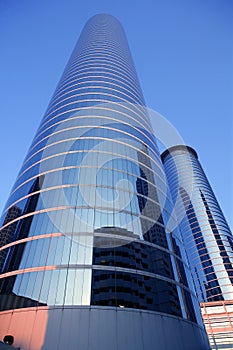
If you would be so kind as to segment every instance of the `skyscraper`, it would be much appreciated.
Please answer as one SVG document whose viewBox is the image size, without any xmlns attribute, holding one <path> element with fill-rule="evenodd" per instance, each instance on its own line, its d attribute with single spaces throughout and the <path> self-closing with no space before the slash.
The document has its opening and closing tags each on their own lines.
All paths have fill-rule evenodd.
<svg viewBox="0 0 233 350">
<path fill-rule="evenodd" d="M 211 345 L 213 349 L 232 349 L 233 345 L 233 237 L 216 198 L 198 159 L 197 153 L 190 147 L 181 145 L 172 147 L 162 154 L 162 159 L 175 206 L 175 211 L 179 219 L 179 224 L 191 268 L 198 297 L 202 307 L 203 317 L 209 337 Z"/>
<path fill-rule="evenodd" d="M 195 294 L 179 229 L 174 224 L 172 231 L 167 223 L 176 221 L 171 215 L 172 201 L 166 189 L 162 165 L 141 90 L 123 29 L 114 17 L 107 15 L 96 15 L 88 21 L 68 63 L 26 157 L 3 213 L 1 223 L 4 235 L 8 226 L 13 228 L 0 251 L 4 259 L 0 277 L 1 308 L 0 317 L 0 335 L 2 339 L 7 334 L 14 336 L 15 343 L 21 350 L 36 349 L 126 349 L 143 350 L 155 349 L 204 350 L 209 348 L 207 338 L 202 323 L 198 302 Z M 16 217 L 8 219 L 12 207 L 19 209 Z"/>
</svg>

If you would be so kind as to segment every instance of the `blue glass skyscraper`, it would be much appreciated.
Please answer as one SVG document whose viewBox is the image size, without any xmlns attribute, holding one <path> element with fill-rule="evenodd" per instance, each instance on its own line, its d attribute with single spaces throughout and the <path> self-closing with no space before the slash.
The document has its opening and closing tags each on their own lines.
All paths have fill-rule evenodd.
<svg viewBox="0 0 233 350">
<path fill-rule="evenodd" d="M 190 147 L 180 145 L 169 148 L 162 154 L 162 158 L 172 196 L 175 206 L 175 212 L 179 220 L 179 225 L 183 238 L 199 300 L 202 307 L 203 318 L 207 329 L 211 345 L 213 349 L 232 349 L 233 343 L 233 236 L 206 176 L 198 159 L 197 153 Z"/>
<path fill-rule="evenodd" d="M 162 165 L 141 90 L 123 29 L 114 17 L 107 15 L 96 15 L 88 21 L 73 52 L 26 157 L 3 213 L 1 221 L 2 228 L 0 289 L 1 297 L 1 337 L 10 334 L 14 336 L 15 345 L 23 349 L 119 349 L 159 349 L 200 350 L 209 349 L 180 233 L 175 224 L 170 231 L 168 222 L 176 222 L 172 215 L 172 201 L 166 189 Z"/>
</svg>

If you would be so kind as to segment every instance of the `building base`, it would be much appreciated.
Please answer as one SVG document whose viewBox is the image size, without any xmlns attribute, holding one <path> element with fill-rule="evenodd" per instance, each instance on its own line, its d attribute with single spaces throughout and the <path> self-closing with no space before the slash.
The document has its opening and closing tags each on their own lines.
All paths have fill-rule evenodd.
<svg viewBox="0 0 233 350">
<path fill-rule="evenodd" d="M 155 312 L 122 308 L 102 307 L 77 307 L 53 308 L 43 307 L 11 310 L 5 311 L 0 313 L 0 341 L 6 334 L 14 336 L 14 347 L 18 347 L 22 350 L 52 350 L 56 349 L 63 350 L 72 350 L 76 349 L 89 350 L 205 350 L 210 350 L 209 343 L 204 329 L 197 325 L 181 318 Z"/>
</svg>

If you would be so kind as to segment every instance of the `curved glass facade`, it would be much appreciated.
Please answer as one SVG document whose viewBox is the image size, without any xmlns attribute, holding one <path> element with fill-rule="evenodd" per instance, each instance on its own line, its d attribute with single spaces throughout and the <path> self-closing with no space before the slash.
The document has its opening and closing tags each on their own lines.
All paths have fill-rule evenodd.
<svg viewBox="0 0 233 350">
<path fill-rule="evenodd" d="M 168 222 L 176 222 L 172 215 L 172 201 L 168 194 L 161 161 L 141 90 L 123 29 L 116 19 L 108 15 L 97 15 L 87 22 L 32 143 L 5 208 L 1 220 L 0 253 L 0 276 L 1 310 L 41 306 L 62 306 L 93 305 L 151 310 L 179 316 L 195 322 L 200 322 L 198 306 L 179 230 L 175 228 L 170 231 Z"/>
<path fill-rule="evenodd" d="M 190 147 L 181 145 L 172 147 L 165 151 L 161 156 L 171 192 L 174 204 L 174 211 L 179 220 L 179 224 L 192 273 L 195 286 L 201 307 L 203 319 L 212 349 L 218 350 L 223 349 L 230 350 L 233 346 L 233 324 L 232 320 L 233 300 L 233 237 L 229 227 L 198 159 L 197 153 Z"/>
<path fill-rule="evenodd" d="M 208 302 L 228 300 L 233 299 L 233 237 L 215 196 L 200 164 L 196 153 L 192 148 L 184 146 L 173 146 L 162 154 L 162 159 L 173 199 L 176 204 L 175 210 L 180 218 L 180 227 L 193 275 L 196 288 L 200 302 Z"/>
</svg>

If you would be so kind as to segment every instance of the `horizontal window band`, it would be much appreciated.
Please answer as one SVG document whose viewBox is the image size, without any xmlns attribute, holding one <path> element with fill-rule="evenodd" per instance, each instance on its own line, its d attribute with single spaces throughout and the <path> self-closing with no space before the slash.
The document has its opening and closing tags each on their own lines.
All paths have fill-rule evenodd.
<svg viewBox="0 0 233 350">
<path fill-rule="evenodd" d="M 75 84 L 71 84 L 65 89 L 61 90 L 61 92 L 56 94 L 53 98 L 49 105 L 50 108 L 53 104 L 55 102 L 60 98 L 74 91 L 76 91 L 81 88 L 82 89 L 86 87 L 92 86 L 92 84 L 97 84 L 97 83 L 102 87 L 107 88 L 105 87 L 111 88 L 111 86 L 118 87 L 116 88 L 122 89 L 126 92 L 130 93 L 131 94 L 137 99 L 144 103 L 144 99 L 142 98 L 141 94 L 138 93 L 130 87 L 126 85 L 123 86 L 118 84 L 119 80 L 116 79 L 112 80 L 110 78 L 101 76 L 102 79 L 107 79 L 105 80 L 98 80 L 98 76 L 96 76 L 96 80 L 93 79 L 93 76 L 91 80 L 86 79 Z M 70 90 L 70 89 L 76 85 L 76 89 Z M 108 79 L 110 80 L 108 82 L 107 78 Z"/>
<path fill-rule="evenodd" d="M 65 72 L 68 73 L 79 66 L 80 64 L 88 62 L 93 62 L 94 64 L 97 62 L 109 62 L 114 64 L 114 66 L 118 66 L 121 61 L 120 66 L 127 70 L 128 72 L 136 74 L 135 69 L 133 65 L 127 64 L 128 62 L 112 51 L 108 51 L 106 50 L 104 54 L 100 54 L 94 50 L 93 53 L 89 51 L 87 53 L 83 52 L 82 51 L 82 55 L 78 55 L 78 56 L 74 63 L 68 66 Z"/>
<path fill-rule="evenodd" d="M 99 130 L 99 129 L 112 131 L 117 132 L 119 132 L 119 135 L 123 134 L 131 137 L 137 141 L 143 143 L 143 142 L 139 137 L 134 135 L 133 133 L 129 133 L 118 129 L 106 126 L 101 126 L 95 125 L 97 126 L 89 125 L 85 125 L 83 126 L 75 126 L 59 130 L 43 138 L 40 142 L 41 142 L 47 139 L 49 140 L 52 136 L 65 133 L 69 131 L 78 130 L 89 128 L 93 130 Z M 139 133 L 142 134 L 155 148 L 156 150 L 157 144 L 156 146 L 155 140 L 151 139 L 143 132 L 136 128 L 132 126 L 130 127 L 134 129 Z M 26 159 L 23 165 L 25 166 L 25 164 L 34 156 L 30 156 L 30 157 Z M 148 146 L 148 147 L 151 151 L 151 152 L 155 153 L 154 149 L 152 152 L 152 147 Z M 41 149 L 40 149 L 32 155 L 35 155 L 41 151 Z M 54 144 L 49 144 L 44 147 L 49 147 Z M 84 138 L 79 138 L 80 141 Z M 92 136 L 96 138 L 98 136 Z M 111 138 L 108 139 L 111 141 Z M 24 171 L 28 169 L 26 167 L 26 169 Z"/>
<path fill-rule="evenodd" d="M 41 239 L 51 238 L 54 237 L 58 237 L 63 236 L 63 234 L 58 232 L 54 232 L 56 233 L 49 233 L 33 236 L 32 236 L 22 239 L 9 243 L 1 247 L 0 246 L 0 251 L 10 248 L 10 247 L 22 244 L 33 241 Z"/>
<path fill-rule="evenodd" d="M 39 215 L 43 213 L 47 213 L 57 211 L 75 209 L 90 209 L 90 207 L 88 206 L 59 206 L 61 207 L 56 207 L 48 208 L 36 211 L 26 214 L 22 215 L 1 227 L 1 230 L 5 229 L 5 228 L 14 223 L 25 218 L 36 215 Z M 170 235 L 170 232 L 166 232 L 166 230 L 163 224 L 162 224 L 156 220 L 154 220 L 149 217 L 143 215 L 135 214 L 131 212 L 125 210 L 124 213 L 128 214 L 135 218 L 138 218 L 143 219 L 151 223 L 152 227 L 155 223 L 156 224 L 162 228 L 165 229 L 166 235 Z M 106 210 L 106 212 L 109 212 L 109 207 L 103 208 L 105 207 L 98 207 L 97 205 L 96 209 L 99 210 Z M 181 242 L 181 238 L 175 234 L 173 232 L 173 234 L 177 239 L 180 243 Z M 112 212 L 117 212 L 120 210 L 112 208 Z"/>
<path fill-rule="evenodd" d="M 76 89 L 77 93 L 62 99 L 51 105 L 49 107 L 46 112 L 47 113 L 49 114 L 53 112 L 57 105 L 58 106 L 60 103 L 62 107 L 63 106 L 65 101 L 80 96 L 82 96 L 86 94 L 102 94 L 106 93 L 106 95 L 108 90 L 109 92 L 109 94 L 117 98 L 120 97 L 121 99 L 121 96 L 118 96 L 118 93 L 125 96 L 125 97 L 135 101 L 136 102 L 140 105 L 143 101 L 139 101 L 137 97 L 133 97 L 128 94 L 127 93 L 127 92 L 108 87 L 102 86 L 85 86 L 87 87 L 83 88 Z M 79 90 L 89 90 L 84 92 L 79 93 Z M 105 92 L 101 91 L 101 89 L 107 90 Z M 116 93 L 116 94 L 113 93 L 117 92 Z"/>
<path fill-rule="evenodd" d="M 101 85 L 103 86 L 96 86 L 98 85 L 93 86 L 89 85 L 90 86 L 80 87 L 74 90 L 77 93 L 73 93 L 73 94 L 62 99 L 61 100 L 62 96 L 59 96 L 53 103 L 49 105 L 49 107 L 46 112 L 48 114 L 52 113 L 59 104 L 63 106 L 65 101 L 69 100 L 70 99 L 85 95 L 86 94 L 90 95 L 93 94 L 109 94 L 109 95 L 117 98 L 121 98 L 126 97 L 127 101 L 131 101 L 128 103 L 134 103 L 139 106 L 143 105 L 144 100 L 140 100 L 135 96 L 131 96 L 127 91 L 123 91 L 119 88 L 120 89 L 116 89 L 112 87 Z M 71 92 L 72 91 L 67 92 L 70 94 Z"/>
<path fill-rule="evenodd" d="M 54 232 L 56 233 L 48 233 L 29 237 L 9 243 L 7 245 L 0 247 L 0 251 L 2 251 L 11 247 L 42 239 L 47 239 L 55 237 L 55 238 L 60 237 L 67 237 L 71 239 L 71 241 L 73 237 L 90 237 L 94 238 L 97 237 L 113 239 L 122 240 L 126 242 L 125 244 L 129 244 L 133 242 L 156 249 L 164 252 L 168 254 L 173 256 L 180 261 L 181 261 L 186 268 L 189 269 L 189 268 L 188 264 L 172 251 L 169 250 L 163 247 L 156 244 L 151 243 L 147 241 L 133 238 L 128 237 L 121 235 L 108 234 L 104 233 L 96 232 L 90 233 L 92 232 L 85 232 L 73 233 L 73 231 L 70 235 L 58 232 Z M 95 248 L 94 245 L 93 248 Z"/>
<path fill-rule="evenodd" d="M 149 155 L 145 153 L 140 149 L 127 143 L 120 141 L 116 139 L 110 139 L 102 137 L 84 137 L 81 139 L 89 139 L 98 140 L 107 141 L 118 144 L 126 146 L 136 151 L 137 152 L 139 152 L 148 159 L 148 158 L 158 167 L 159 164 L 161 168 L 162 171 L 162 167 L 160 162 L 156 163 L 158 162 L 153 158 L 149 156 Z M 64 142 L 72 141 L 76 141 L 77 139 L 73 137 L 68 139 L 55 142 L 44 148 L 45 149 L 52 146 L 63 143 Z M 16 184 L 18 182 L 20 178 L 23 174 L 20 173 L 16 180 Z M 144 164 L 140 163 L 137 161 L 140 164 L 142 164 L 142 166 L 151 170 L 151 168 Z M 11 192 L 11 195 L 16 191 L 20 184 Z M 41 163 L 40 161 L 32 165 L 34 166 L 37 164 Z M 156 156 L 159 160 L 159 156 L 157 155 Z M 29 170 L 31 167 L 27 169 Z M 121 157 L 123 157 L 122 154 Z M 135 159 L 134 162 L 135 164 Z M 39 175 L 38 173 L 37 176 Z"/>
<path fill-rule="evenodd" d="M 37 135 L 42 134 L 41 130 L 43 131 L 45 126 L 50 123 L 56 119 L 60 117 L 64 117 L 65 118 L 61 121 L 66 121 L 70 119 L 70 116 L 67 117 L 66 114 L 75 113 L 80 113 L 83 111 L 91 109 L 89 108 L 100 109 L 100 107 L 97 107 L 98 102 L 99 103 L 104 106 L 108 105 L 106 106 L 112 105 L 119 108 L 119 107 L 123 107 L 123 108 L 128 110 L 138 117 L 139 122 L 143 122 L 148 128 L 148 130 L 152 131 L 152 129 L 151 125 L 148 120 L 147 120 L 143 117 L 128 107 L 128 104 L 123 104 L 113 101 L 99 100 L 95 100 L 96 105 L 93 107 L 94 106 L 77 107 L 61 112 L 52 117 L 47 118 L 47 116 L 44 117 L 36 135 L 36 138 L 38 137 Z M 124 114 L 119 111 L 118 110 L 110 109 L 105 108 L 105 110 L 109 110 L 111 113 Z M 84 103 L 93 102 L 93 100 L 81 100 L 83 101 L 79 101 L 79 103 Z M 131 118 L 130 114 L 125 114 L 127 117 Z M 49 125 L 52 126 L 57 123 L 55 122 L 56 123 Z"/>
<path fill-rule="evenodd" d="M 46 112 L 46 114 L 42 121 L 52 120 L 51 119 L 51 115 L 53 119 L 53 114 L 57 115 L 60 111 L 66 107 L 73 105 L 77 105 L 83 102 L 94 102 L 96 105 L 101 102 L 104 104 L 108 104 L 110 105 L 114 103 L 119 105 L 125 108 L 130 107 L 132 107 L 136 109 L 136 111 L 132 110 L 128 108 L 130 110 L 134 113 L 141 113 L 139 114 L 142 120 L 145 120 L 146 118 L 145 110 L 145 106 L 141 106 L 120 96 L 112 95 L 114 94 L 103 93 L 97 92 L 93 93 L 89 92 L 91 93 L 85 93 L 79 94 L 79 96 L 83 96 L 82 99 L 78 99 L 75 101 L 63 104 L 63 105 L 55 109 L 51 112 L 51 111 L 47 114 Z M 82 106 L 81 109 L 82 111 Z"/>
<path fill-rule="evenodd" d="M 144 195 L 137 192 L 130 191 L 129 189 L 126 190 L 125 188 L 115 187 L 107 185 L 103 185 L 87 184 L 77 183 L 79 184 L 67 184 L 48 187 L 31 193 L 27 195 L 20 198 L 9 206 L 9 207 L 4 210 L 3 214 L 5 213 L 13 206 L 28 198 L 37 194 L 41 194 L 46 192 L 55 190 L 60 189 L 75 188 L 84 187 L 88 187 L 88 186 L 97 188 L 98 189 L 103 188 L 115 190 L 124 192 L 129 193 L 135 196 L 139 196 L 139 197 L 149 201 L 149 203 L 154 204 L 160 207 L 160 203 L 159 202 L 154 200 L 150 197 Z M 157 187 L 148 181 L 146 182 L 151 185 L 152 185 L 155 190 L 160 192 L 165 198 L 167 194 L 162 191 L 157 189 Z M 165 207 L 161 211 L 165 210 L 175 221 L 176 219 L 177 218 L 171 215 Z M 113 170 L 115 169 L 107 168 L 103 168 L 101 169 L 108 170 Z M 137 177 L 137 179 L 145 180 L 143 178 Z M 168 199 L 168 200 L 172 206 L 172 202 Z M 93 167 L 84 167 L 87 168 L 95 168 Z"/>
<path fill-rule="evenodd" d="M 132 119 L 136 124 L 140 124 L 135 127 L 134 125 L 122 120 L 105 116 L 95 116 L 91 115 L 89 116 L 82 116 L 82 119 L 92 119 L 94 118 L 106 121 L 116 122 L 117 123 L 132 127 L 136 130 L 141 126 L 142 126 L 144 130 L 144 126 L 139 122 L 135 119 L 130 116 L 127 116 L 127 118 Z M 74 117 L 57 122 L 54 124 L 48 127 L 35 137 L 35 138 L 30 149 L 30 154 L 35 147 L 44 140 L 51 135 L 53 135 L 53 133 L 51 133 L 47 136 L 45 136 L 41 138 L 35 143 L 34 143 L 36 139 L 40 137 L 47 131 L 57 125 L 59 125 L 59 127 L 64 123 L 69 123 L 69 122 L 80 118 L 81 117 L 77 116 L 75 117 Z M 23 165 L 34 155 L 40 151 L 38 150 L 25 159 Z M 154 142 L 154 138 L 148 139 L 152 142 Z M 149 134 L 153 132 L 149 130 L 148 130 L 146 130 Z"/>
<path fill-rule="evenodd" d="M 132 162 L 136 164 L 137 163 L 151 172 L 149 173 L 158 176 L 165 184 L 167 183 L 164 181 L 165 175 L 164 173 L 164 178 L 162 178 L 150 167 L 144 164 L 143 164 L 139 161 L 135 161 L 135 159 L 131 158 L 124 157 L 124 155 L 122 154 L 117 153 L 117 154 L 109 152 L 105 152 L 104 150 L 98 150 L 86 149 L 88 150 L 83 150 L 83 152 L 100 154 L 110 154 L 114 156 L 118 154 L 118 158 L 123 159 L 127 159 Z M 32 164 L 27 168 L 21 172 L 20 173 L 17 179 L 17 183 L 23 175 L 24 175 L 31 169 L 37 165 L 42 163 L 50 159 L 53 159 L 62 155 L 67 155 L 71 154 L 72 151 L 65 151 L 67 152 L 62 152 L 50 155 L 39 160 Z M 44 147 L 41 151 L 62 143 L 71 140 L 76 140 L 75 138 L 72 138 L 68 139 L 60 140 L 58 141 L 50 144 Z M 157 167 L 159 170 L 159 167 L 153 158 L 148 154 L 143 154 L 142 150 L 138 148 L 136 152 L 141 152 L 146 159 L 152 161 Z M 97 140 L 101 139 L 98 137 L 95 136 L 86 138 L 85 137 L 78 139 L 81 140 Z M 122 141 L 121 141 L 117 143 L 122 144 L 123 144 L 127 147 L 131 148 L 136 149 L 136 147 L 132 145 Z M 115 142 L 116 141 L 111 139 L 105 138 L 101 138 L 107 141 L 111 142 Z M 79 152 L 73 152 L 73 154 L 77 153 L 81 153 Z M 98 166 L 97 168 L 101 169 L 105 167 L 103 167 L 99 168 Z"/>
<path fill-rule="evenodd" d="M 121 77 L 125 79 L 127 76 L 127 85 L 129 85 L 129 80 L 131 83 L 134 82 L 134 85 L 138 86 L 138 91 L 140 91 L 139 88 L 138 84 L 136 81 L 136 76 L 118 66 L 110 65 L 109 66 L 108 61 L 105 63 L 90 64 L 84 63 L 86 64 L 78 64 L 78 66 L 74 69 L 70 70 L 69 72 L 65 72 L 65 74 L 61 83 L 65 83 L 78 74 L 86 71 L 87 72 L 94 70 L 98 70 L 103 71 L 103 73 L 106 71 L 111 71 L 118 74 Z M 143 101 L 143 98 L 141 94 L 141 98 Z"/>
<path fill-rule="evenodd" d="M 122 88 L 129 91 L 130 92 L 140 99 L 142 98 L 143 103 L 145 99 L 143 99 L 141 94 L 135 88 L 135 86 L 130 85 L 126 82 L 124 82 L 118 79 L 120 78 L 116 75 L 114 75 L 114 77 L 107 76 L 103 74 L 99 75 L 97 72 L 96 75 L 87 76 L 83 76 L 83 78 L 74 79 L 72 82 L 65 87 L 57 91 L 55 91 L 55 93 L 50 103 L 52 103 L 57 100 L 60 96 L 69 92 L 71 87 L 84 84 L 88 84 L 90 82 L 94 82 L 99 81 L 103 83 L 110 84 L 112 80 L 114 85 L 115 82 L 120 83 L 124 85 Z M 92 80 L 94 79 L 98 78 L 97 79 L 101 78 L 101 80 Z M 74 84 L 72 83 L 76 81 L 78 81 Z M 118 87 L 122 86 L 117 84 Z"/>
<path fill-rule="evenodd" d="M 141 120 L 142 122 L 148 126 L 150 130 L 153 130 L 151 126 L 151 124 L 148 117 L 146 117 L 146 107 L 140 106 L 142 108 L 140 109 L 135 110 L 131 107 L 134 107 L 135 103 L 130 103 L 127 101 L 122 102 L 118 101 L 118 102 L 110 100 L 98 99 L 83 99 L 85 100 L 80 100 L 77 102 L 81 103 L 86 102 L 84 103 L 92 102 L 92 104 L 95 100 L 95 105 L 89 106 L 82 106 L 78 108 L 74 108 L 63 112 L 58 113 L 57 112 L 55 116 L 51 117 L 51 114 L 55 113 L 54 112 L 49 114 L 50 115 L 45 114 L 42 120 L 38 130 L 39 131 L 47 124 L 56 118 L 65 114 L 68 112 L 77 111 L 81 113 L 83 111 L 93 108 L 97 110 L 108 110 L 112 113 L 115 113 L 125 115 L 130 117 L 131 115 L 130 113 L 137 117 L 139 121 Z M 129 113 L 123 112 L 120 110 L 123 109 L 130 112 Z M 67 117 L 63 118 L 67 119 Z"/>
<path fill-rule="evenodd" d="M 120 267 L 107 266 L 97 265 L 75 264 L 70 265 L 66 264 L 68 265 L 54 265 L 38 267 L 28 268 L 20 270 L 16 270 L 11 272 L 5 273 L 0 275 L 0 279 L 7 278 L 9 277 L 27 273 L 38 272 L 42 272 L 54 270 L 75 269 L 99 270 L 109 272 L 119 272 L 132 274 L 145 276 L 164 281 L 175 285 L 180 287 L 184 289 L 194 296 L 196 299 L 196 296 L 194 292 L 187 287 L 181 283 L 172 279 L 156 274 L 143 271 L 144 270 L 139 270 Z"/>
<path fill-rule="evenodd" d="M 11 196 L 16 193 L 16 191 L 20 189 L 20 187 L 21 187 L 26 184 L 32 180 L 36 179 L 39 176 L 45 175 L 47 174 L 65 170 L 69 170 L 82 168 L 84 167 L 76 166 L 65 166 L 67 167 L 63 167 L 51 169 L 50 170 L 39 173 L 28 179 L 22 183 L 16 188 L 14 190 L 11 194 Z M 126 173 L 128 172 L 121 171 L 118 169 L 113 168 L 111 169 L 117 172 L 128 174 L 130 175 L 132 173 Z M 147 180 L 147 183 L 152 185 L 157 191 L 157 188 L 155 184 L 153 184 Z M 84 168 L 94 168 L 96 167 L 87 166 Z M 156 172 L 155 174 L 154 172 L 153 174 L 157 176 Z M 169 198 L 169 202 L 172 203 L 170 199 Z M 140 178 L 144 180 L 146 179 L 139 177 Z M 8 207 L 10 208 L 12 205 L 12 204 Z M 159 191 L 164 194 L 166 193 Z M 79 184 L 75 184 L 73 185 L 77 185 Z M 5 209 L 4 212 L 6 211 Z M 71 185 L 70 183 L 69 185 Z"/>
<path fill-rule="evenodd" d="M 135 84 L 134 84 L 130 81 L 128 81 L 118 74 L 106 71 L 106 70 L 101 72 L 101 73 L 97 70 L 95 71 L 93 70 L 88 74 L 84 72 L 80 73 L 77 75 L 71 78 L 72 79 L 74 79 L 67 82 L 62 82 L 62 85 L 59 85 L 59 89 L 55 91 L 54 98 L 56 98 L 57 94 L 64 91 L 69 88 L 72 82 L 76 81 L 78 82 L 82 80 L 90 78 L 94 76 L 98 76 L 107 78 L 111 78 L 116 79 L 121 82 L 125 84 L 125 86 L 130 86 L 137 94 L 137 89 L 135 89 Z M 108 76 L 104 74 L 109 74 L 109 76 Z"/>
<path fill-rule="evenodd" d="M 131 74 L 129 74 L 125 71 L 118 67 L 117 68 L 111 65 L 107 64 L 103 64 L 99 63 L 98 65 L 94 64 L 87 64 L 83 67 L 78 67 L 68 74 L 66 76 L 66 72 L 64 72 L 63 78 L 59 85 L 57 92 L 58 91 L 62 90 L 63 86 L 69 84 L 70 79 L 71 79 L 76 76 L 77 78 L 83 74 L 89 75 L 88 74 L 88 73 L 97 72 L 102 74 L 107 73 L 111 75 L 115 75 L 119 77 L 126 82 L 127 85 L 137 86 L 138 89 L 141 90 L 135 76 Z"/>
<path fill-rule="evenodd" d="M 68 77 L 73 73 L 75 73 L 80 70 L 79 69 L 92 67 L 97 68 L 107 67 L 116 71 L 117 71 L 121 72 L 122 76 L 125 76 L 130 79 L 134 80 L 139 85 L 137 81 L 136 70 L 132 68 L 134 67 L 129 65 L 118 63 L 121 61 L 119 60 L 114 60 L 112 55 L 106 53 L 105 57 L 97 57 L 96 55 L 94 59 L 89 56 L 83 59 L 78 58 L 74 63 L 74 64 L 67 66 L 64 72 L 63 77 L 64 80 Z"/>
</svg>

